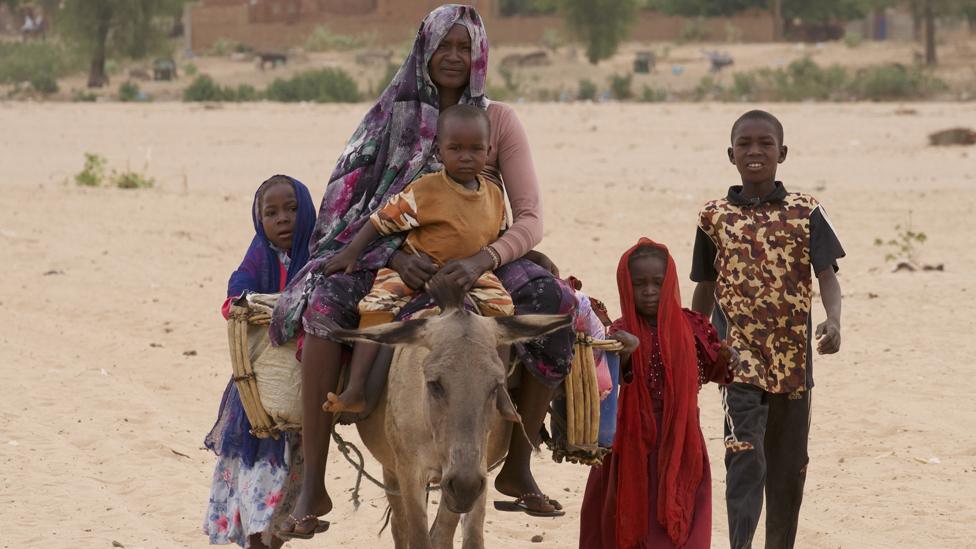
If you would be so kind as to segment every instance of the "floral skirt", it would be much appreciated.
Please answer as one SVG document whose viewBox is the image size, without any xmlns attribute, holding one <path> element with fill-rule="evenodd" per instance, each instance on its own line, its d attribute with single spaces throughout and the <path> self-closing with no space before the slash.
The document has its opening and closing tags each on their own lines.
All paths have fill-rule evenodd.
<svg viewBox="0 0 976 549">
<path fill-rule="evenodd" d="M 252 467 L 248 467 L 241 458 L 220 456 L 214 471 L 208 507 L 203 523 L 203 533 L 208 536 L 211 544 L 225 544 L 236 543 L 243 547 L 251 535 L 261 534 L 263 543 L 270 544 L 273 531 L 280 527 L 291 511 L 300 490 L 303 465 L 300 435 L 290 433 L 285 435 L 286 443 L 283 464 L 267 459 L 258 459 Z"/>
</svg>

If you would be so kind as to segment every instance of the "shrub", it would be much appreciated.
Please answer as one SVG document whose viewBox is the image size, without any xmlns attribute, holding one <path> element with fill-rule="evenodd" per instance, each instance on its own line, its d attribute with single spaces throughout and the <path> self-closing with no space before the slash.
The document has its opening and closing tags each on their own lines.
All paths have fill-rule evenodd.
<svg viewBox="0 0 976 549">
<path fill-rule="evenodd" d="M 183 72 L 190 77 L 195 77 L 198 73 L 198 67 L 193 63 L 187 63 L 183 68 Z"/>
<path fill-rule="evenodd" d="M 593 100 L 596 98 L 598 91 L 596 84 L 588 79 L 583 79 L 579 81 L 579 87 L 577 97 L 580 100 Z"/>
<path fill-rule="evenodd" d="M 31 87 L 43 95 L 48 95 L 56 93 L 60 90 L 56 79 L 51 74 L 40 74 L 35 76 L 30 79 Z"/>
<path fill-rule="evenodd" d="M 305 49 L 314 52 L 319 52 L 335 50 L 342 51 L 350 50 L 359 48 L 364 45 L 364 40 L 354 35 L 339 34 L 331 32 L 326 26 L 318 25 L 307 38 L 305 42 Z"/>
<path fill-rule="evenodd" d="M 625 75 L 612 75 L 610 79 L 610 89 L 613 97 L 619 100 L 623 100 L 630 99 L 633 95 L 631 87 L 633 78 L 632 74 Z"/>
<path fill-rule="evenodd" d="M 30 42 L 26 43 L 0 42 L 0 83 L 13 84 L 23 82 L 28 82 L 48 85 L 59 77 L 81 66 L 80 60 L 77 56 L 52 42 Z"/>
<path fill-rule="evenodd" d="M 680 43 L 693 42 L 699 42 L 707 39 L 707 35 L 703 16 L 686 21 L 680 30 L 678 42 Z"/>
<path fill-rule="evenodd" d="M 695 100 L 714 100 L 723 98 L 725 93 L 724 88 L 711 76 L 705 75 L 700 81 L 693 92 Z"/>
<path fill-rule="evenodd" d="M 72 95 L 72 101 L 77 102 L 94 102 L 97 100 L 97 96 L 93 93 L 77 90 L 75 90 Z"/>
<path fill-rule="evenodd" d="M 844 36 L 843 41 L 846 46 L 850 48 L 855 48 L 859 46 L 863 41 L 863 37 L 861 33 L 857 32 L 847 32 Z"/>
<path fill-rule="evenodd" d="M 274 101 L 289 102 L 310 101 L 317 102 L 354 102 L 359 100 L 360 96 L 358 87 L 350 75 L 341 69 L 335 68 L 327 68 L 318 70 L 301 73 L 289 79 L 276 79 L 268 88 L 265 93 L 267 99 Z"/>
<path fill-rule="evenodd" d="M 218 38 L 214 43 L 211 48 L 212 53 L 218 56 L 224 56 L 235 49 L 236 43 L 228 39 L 224 38 Z"/>
<path fill-rule="evenodd" d="M 233 99 L 227 99 L 239 102 L 244 102 L 257 101 L 261 99 L 261 94 L 254 86 L 247 84 L 240 84 L 234 92 L 232 92 Z"/>
<path fill-rule="evenodd" d="M 138 101 L 140 97 L 140 90 L 137 84 L 130 82 L 126 82 L 120 85 L 118 95 L 120 101 L 125 102 L 129 102 Z"/>
<path fill-rule="evenodd" d="M 859 70 L 855 75 L 851 84 L 852 91 L 859 97 L 876 101 L 899 99 L 924 98 L 947 89 L 946 83 L 917 67 L 907 68 L 903 66 L 891 64 L 870 67 Z"/>
<path fill-rule="evenodd" d="M 235 101 L 235 92 L 230 88 L 226 88 L 219 85 L 208 75 L 199 75 L 188 87 L 184 89 L 183 96 L 183 100 L 187 102 L 220 101 Z"/>
<path fill-rule="evenodd" d="M 656 89 L 646 86 L 645 85 L 639 99 L 642 102 L 663 102 L 668 100 L 668 91 L 662 88 Z"/>
<path fill-rule="evenodd" d="M 128 171 L 116 174 L 113 173 L 112 182 L 114 186 L 123 189 L 129 189 L 152 188 L 155 184 L 155 179 L 136 172 Z"/>
<path fill-rule="evenodd" d="M 105 173 L 106 159 L 99 155 L 85 152 L 85 162 L 82 171 L 75 175 L 75 183 L 82 186 L 94 187 L 101 186 L 105 177 Z"/>
</svg>

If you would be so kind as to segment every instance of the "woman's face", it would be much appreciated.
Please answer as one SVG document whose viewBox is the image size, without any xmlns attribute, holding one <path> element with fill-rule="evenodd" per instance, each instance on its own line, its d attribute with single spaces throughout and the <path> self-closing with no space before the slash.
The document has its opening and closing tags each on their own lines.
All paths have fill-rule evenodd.
<svg viewBox="0 0 976 549">
<path fill-rule="evenodd" d="M 451 29 L 438 46 L 431 58 L 428 67 L 429 74 L 432 80 L 438 87 L 454 89 L 463 89 L 468 83 L 470 76 L 472 43 L 466 27 L 456 23 Z"/>
</svg>

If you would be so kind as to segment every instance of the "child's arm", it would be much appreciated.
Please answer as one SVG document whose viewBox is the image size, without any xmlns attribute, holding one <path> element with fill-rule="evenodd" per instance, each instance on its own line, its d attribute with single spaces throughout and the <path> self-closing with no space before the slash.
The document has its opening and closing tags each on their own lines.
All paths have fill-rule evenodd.
<svg viewBox="0 0 976 549">
<path fill-rule="evenodd" d="M 715 290 L 716 282 L 712 281 L 702 281 L 697 283 L 694 292 L 692 302 L 692 310 L 701 314 L 710 319 L 715 305 Z"/>
<path fill-rule="evenodd" d="M 635 336 L 623 330 L 610 328 L 612 331 L 608 334 L 608 338 L 618 341 L 623 345 L 623 349 L 618 352 L 621 376 L 621 380 L 625 383 L 629 383 L 632 378 L 632 369 L 630 359 L 632 355 L 636 350 L 640 343 L 639 339 Z"/>
<path fill-rule="evenodd" d="M 418 197 L 414 194 L 414 187 L 413 183 L 401 192 L 392 196 L 380 209 L 373 213 L 349 244 L 329 260 L 325 266 L 325 274 L 329 275 L 339 271 L 343 271 L 348 274 L 354 272 L 356 263 L 368 246 L 379 237 L 410 230 L 419 226 L 417 210 L 421 207 L 416 206 Z"/>
<path fill-rule="evenodd" d="M 343 249 L 327 261 L 324 268 L 324 275 L 330 275 L 339 271 L 344 271 L 347 275 L 353 272 L 357 261 L 365 250 L 367 246 L 378 238 L 379 234 L 371 221 L 367 220 L 351 242 Z"/>
<path fill-rule="evenodd" d="M 841 322 L 842 294 L 839 282 L 832 267 L 817 274 L 822 301 L 827 314 L 827 320 L 817 326 L 816 335 L 818 342 L 817 349 L 820 354 L 832 354 L 839 351 L 841 343 Z"/>
</svg>

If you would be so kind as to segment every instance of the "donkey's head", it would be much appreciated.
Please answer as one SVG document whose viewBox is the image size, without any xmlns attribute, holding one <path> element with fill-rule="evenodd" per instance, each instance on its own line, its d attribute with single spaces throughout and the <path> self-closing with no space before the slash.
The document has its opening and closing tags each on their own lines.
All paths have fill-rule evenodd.
<svg viewBox="0 0 976 549">
<path fill-rule="evenodd" d="M 415 397 L 424 400 L 435 449 L 440 458 L 442 498 L 449 509 L 459 513 L 469 512 L 485 488 L 487 474 L 485 456 L 489 430 L 499 414 L 508 421 L 521 422 L 506 388 L 506 367 L 499 357 L 497 349 L 519 341 L 531 340 L 570 324 L 570 315 L 534 315 L 494 318 L 481 317 L 449 304 L 440 316 L 378 326 L 356 331 L 336 331 L 335 336 L 347 340 L 365 340 L 390 345 L 414 345 L 430 350 L 423 361 L 424 393 Z M 399 364 L 398 368 L 415 365 Z"/>
</svg>

